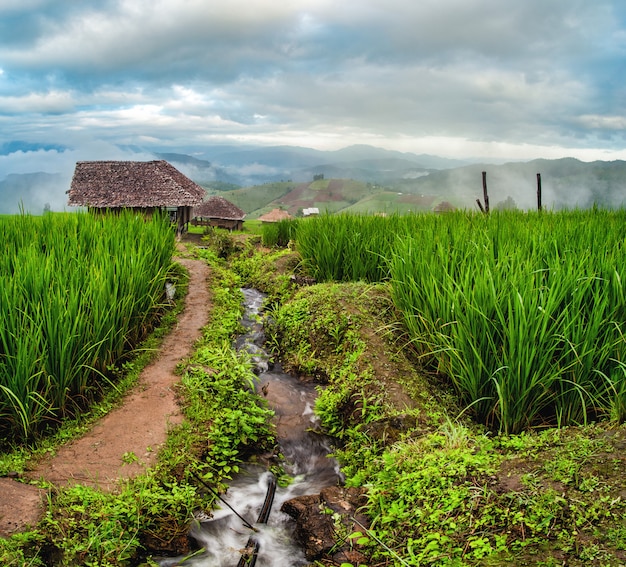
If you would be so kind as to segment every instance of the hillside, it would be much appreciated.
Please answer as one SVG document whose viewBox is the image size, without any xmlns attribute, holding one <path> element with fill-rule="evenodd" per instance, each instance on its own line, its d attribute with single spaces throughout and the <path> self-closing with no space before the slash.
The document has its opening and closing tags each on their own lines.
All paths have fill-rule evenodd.
<svg viewBox="0 0 626 567">
<path fill-rule="evenodd" d="M 432 211 L 440 202 L 446 201 L 458 208 L 477 210 L 476 199 L 483 199 L 482 172 L 486 171 L 491 208 L 509 207 L 531 210 L 537 207 L 537 173 L 541 174 L 543 207 L 550 210 L 589 208 L 595 205 L 607 208 L 623 207 L 626 200 L 626 161 L 584 163 L 574 159 L 561 159 L 490 165 L 478 164 L 440 171 L 432 171 L 412 177 L 406 177 L 380 182 L 341 178 L 323 179 L 316 181 L 267 183 L 222 193 L 249 214 L 247 218 L 255 218 L 278 206 L 296 216 L 304 208 L 317 207 L 321 212 L 388 213 L 400 213 Z M 321 167 L 314 169 L 316 177 L 334 169 Z"/>
<path fill-rule="evenodd" d="M 544 207 L 554 210 L 569 208 L 588 208 L 594 205 L 611 208 L 623 207 L 626 197 L 626 161 L 607 162 L 599 161 L 588 163 L 571 158 L 555 160 L 544 160 L 496 165 L 477 164 L 446 170 L 432 172 L 426 176 L 408 180 L 399 180 L 391 184 L 392 188 L 405 193 L 425 195 L 435 194 L 462 208 L 476 208 L 475 199 L 482 198 L 482 171 L 486 171 L 489 196 L 492 207 L 509 199 L 520 209 L 532 209 L 536 208 L 537 173 L 541 173 L 542 185 L 542 202 Z"/>
<path fill-rule="evenodd" d="M 293 213 L 305 207 L 317 207 L 324 212 L 351 211 L 363 213 L 384 213 L 432 210 L 440 201 L 447 201 L 459 208 L 476 210 L 476 198 L 482 198 L 482 171 L 486 171 L 491 206 L 507 205 L 529 210 L 536 208 L 536 173 L 542 173 L 543 207 L 554 210 L 566 208 L 622 207 L 626 197 L 626 161 L 586 163 L 572 158 L 499 164 L 466 162 L 429 155 L 392 151 L 364 145 L 357 145 L 333 151 L 323 151 L 301 147 L 210 146 L 203 148 L 182 148 L 177 152 L 147 152 L 131 154 L 127 158 L 145 160 L 147 155 L 165 159 L 212 194 L 220 194 L 230 199 L 253 218 L 275 207 L 284 207 Z M 26 211 L 39 214 L 47 203 L 55 210 L 63 210 L 67 202 L 66 191 L 69 187 L 72 172 L 61 166 L 54 169 L 65 173 L 47 173 L 33 161 L 33 173 L 11 173 L 11 169 L 0 170 L 0 213 L 17 213 L 21 203 Z M 312 180 L 324 176 L 325 182 L 314 184 Z"/>
<path fill-rule="evenodd" d="M 352 212 L 365 214 L 384 213 L 404 213 L 419 211 L 429 211 L 439 201 L 435 195 L 425 196 L 404 194 L 397 192 L 392 192 L 379 185 L 350 179 L 322 179 L 314 181 L 298 183 L 288 182 L 271 183 L 220 193 L 247 213 L 247 219 L 253 219 L 275 208 L 282 208 L 295 216 L 300 215 L 303 209 L 315 207 L 322 213 Z"/>
</svg>

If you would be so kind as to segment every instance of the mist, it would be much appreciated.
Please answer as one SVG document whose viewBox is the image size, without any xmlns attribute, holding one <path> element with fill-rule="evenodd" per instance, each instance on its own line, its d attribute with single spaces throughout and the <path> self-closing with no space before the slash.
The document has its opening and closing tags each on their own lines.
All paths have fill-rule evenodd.
<svg viewBox="0 0 626 567">
<path fill-rule="evenodd" d="M 102 142 L 95 142 L 78 149 L 54 149 L 26 151 L 18 150 L 0 156 L 0 214 L 15 214 L 22 211 L 32 214 L 41 214 L 45 209 L 56 212 L 76 210 L 67 206 L 67 195 L 75 167 L 77 161 L 104 160 L 131 160 L 142 161 L 156 159 L 152 153 L 141 150 L 137 151 Z"/>
</svg>

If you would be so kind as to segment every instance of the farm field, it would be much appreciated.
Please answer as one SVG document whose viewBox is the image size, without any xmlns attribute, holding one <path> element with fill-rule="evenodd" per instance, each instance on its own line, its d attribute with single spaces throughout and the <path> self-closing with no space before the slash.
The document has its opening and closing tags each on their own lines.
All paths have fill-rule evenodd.
<svg viewBox="0 0 626 567">
<path fill-rule="evenodd" d="M 303 287 L 273 315 L 270 339 L 280 346 L 283 364 L 324 382 L 315 410 L 325 428 L 340 439 L 337 453 L 349 487 L 366 491 L 365 509 L 372 526 L 358 529 L 353 537 L 371 553 L 366 564 L 426 566 L 531 565 L 536 566 L 617 567 L 625 564 L 626 509 L 624 502 L 624 451 L 623 292 L 624 212 L 592 210 L 553 214 L 431 215 L 395 218 L 332 216 L 288 222 L 263 233 L 267 241 L 291 242 L 299 254 L 299 268 L 317 283 Z"/>
<path fill-rule="evenodd" d="M 386 189 L 378 185 L 350 179 L 321 179 L 311 182 L 276 182 L 219 193 L 245 211 L 252 220 L 276 208 L 281 208 L 296 217 L 304 208 L 317 207 L 322 213 L 381 214 L 406 214 L 412 212 L 429 212 L 442 199 L 432 195 L 421 195 Z"/>
<path fill-rule="evenodd" d="M 239 297 L 232 291 L 242 286 L 256 287 L 268 293 L 267 337 L 281 363 L 309 380 L 323 383 L 315 409 L 324 430 L 338 439 L 336 451 L 349 488 L 366 491 L 363 509 L 371 523 L 341 541 L 368 558 L 351 564 L 392 565 L 524 565 L 617 566 L 623 564 L 625 523 L 623 472 L 626 432 L 617 415 L 595 407 L 592 426 L 551 428 L 560 422 L 546 410 L 519 434 L 510 432 L 492 416 L 482 422 L 473 405 L 462 400 L 451 376 L 446 376 L 432 344 L 444 338 L 419 331 L 424 340 L 417 340 L 397 307 L 400 294 L 394 269 L 412 238 L 420 238 L 419 224 L 425 232 L 423 248 L 439 233 L 439 245 L 456 235 L 489 249 L 493 218 L 454 216 L 407 218 L 351 217 L 331 226 L 333 216 L 263 226 L 263 247 L 256 236 L 222 234 L 214 250 L 208 240 L 188 248 L 188 254 L 209 263 L 212 302 L 209 327 L 195 354 L 181 366 L 183 410 L 190 423 L 176 431 L 175 449 L 165 450 L 155 471 L 128 484 L 119 495 L 104 496 L 80 486 L 70 491 L 60 490 L 42 530 L 15 537 L 13 554 L 31 558 L 52 548 L 69 565 L 72 557 L 106 557 L 111 565 L 128 564 L 129 558 L 154 553 L 154 533 L 160 541 L 176 533 L 171 543 L 183 544 L 191 512 L 198 504 L 199 492 L 190 469 L 218 483 L 227 480 L 249 450 L 265 437 L 263 410 L 252 402 L 241 383 L 253 379 L 230 349 L 240 315 Z M 312 257 L 304 255 L 308 245 L 337 244 L 333 251 L 349 269 L 324 279 Z M 515 235 L 522 235 L 524 221 L 537 236 L 543 218 L 523 215 L 499 219 Z M 597 212 L 608 233 L 619 230 L 619 216 Z M 455 244 L 465 255 L 451 257 L 462 274 L 461 259 L 469 260 L 471 252 Z M 415 266 L 405 259 L 415 282 L 426 283 Z M 554 242 L 554 221 L 568 220 L 558 214 L 543 239 Z M 362 254 L 362 261 L 350 263 L 341 253 Z M 584 213 L 580 225 L 598 230 Z M 318 232 L 317 244 L 310 231 L 328 228 L 328 234 Z M 430 256 L 434 273 L 442 263 Z M 512 255 L 500 246 L 498 259 Z M 473 286 L 483 274 L 474 268 Z M 571 240 L 560 256 L 566 256 L 573 245 Z M 328 520 L 337 525 L 340 520 L 334 513 Z M 359 262 L 370 272 L 356 272 Z M 320 266 L 330 259 L 319 253 Z"/>
<path fill-rule="evenodd" d="M 124 356 L 144 338 L 164 305 L 165 285 L 171 265 L 175 236 L 168 223 L 159 219 L 148 222 L 141 216 L 96 217 L 85 214 L 48 214 L 40 217 L 21 215 L 0 218 L 0 238 L 3 243 L 0 266 L 0 430 L 5 441 L 10 443 L 32 439 L 56 423 L 86 408 L 115 378 L 115 369 L 124 362 Z"/>
<path fill-rule="evenodd" d="M 488 216 L 464 213 L 394 216 L 387 218 L 343 215 L 325 216 L 297 223 L 295 242 L 309 272 L 318 281 L 390 281 L 394 303 L 402 314 L 412 346 L 433 369 L 449 378 L 465 408 L 480 422 L 497 431 L 515 434 L 534 426 L 582 424 L 602 418 L 622 422 L 626 417 L 626 302 L 624 283 L 626 276 L 626 212 L 595 210 L 547 213 L 496 212 Z"/>
</svg>

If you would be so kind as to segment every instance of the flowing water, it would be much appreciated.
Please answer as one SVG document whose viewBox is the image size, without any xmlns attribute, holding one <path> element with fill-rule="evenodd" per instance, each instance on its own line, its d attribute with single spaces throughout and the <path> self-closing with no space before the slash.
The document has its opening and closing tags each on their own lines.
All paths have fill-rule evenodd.
<svg viewBox="0 0 626 567">
<path fill-rule="evenodd" d="M 285 456 L 284 469 L 295 479 L 287 488 L 277 487 L 267 524 L 255 524 L 266 496 L 271 474 L 264 468 L 249 466 L 233 480 L 223 498 L 237 514 L 225 505 L 214 512 L 210 520 L 198 522 L 191 534 L 206 551 L 188 560 L 165 559 L 160 562 L 161 567 L 178 565 L 193 567 L 236 567 L 251 535 L 260 544 L 256 563 L 257 567 L 298 567 L 308 564 L 301 550 L 292 539 L 294 521 L 279 509 L 283 502 L 297 496 L 319 493 L 322 488 L 337 484 L 340 479 L 340 471 L 335 460 L 328 458 L 330 447 L 327 438 L 313 432 L 316 420 L 312 410 L 316 395 L 315 387 L 283 372 L 278 364 L 270 368 L 269 357 L 263 349 L 264 336 L 262 326 L 258 320 L 264 297 L 259 291 L 244 288 L 245 313 L 242 323 L 248 331 L 236 340 L 236 349 L 244 349 L 252 355 L 258 377 L 258 392 L 267 398 L 269 406 L 274 410 L 277 433 L 281 454 Z M 242 517 L 258 531 L 254 533 L 238 515 Z"/>
</svg>

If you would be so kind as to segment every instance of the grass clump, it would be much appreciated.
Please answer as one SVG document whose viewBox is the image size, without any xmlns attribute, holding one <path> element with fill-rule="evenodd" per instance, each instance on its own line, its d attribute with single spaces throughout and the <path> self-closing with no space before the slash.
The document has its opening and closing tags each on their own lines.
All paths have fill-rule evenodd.
<svg viewBox="0 0 626 567">
<path fill-rule="evenodd" d="M 447 375 L 469 414 L 493 430 L 514 433 L 530 427 L 589 423 L 597 419 L 610 419 L 620 424 L 626 417 L 626 346 L 625 335 L 626 305 L 623 284 L 626 277 L 623 244 L 626 234 L 625 211 L 590 210 L 540 214 L 503 211 L 482 215 L 460 212 L 443 215 L 416 215 L 381 217 L 326 215 L 300 222 L 296 236 L 296 247 L 303 257 L 303 266 L 319 281 L 390 281 L 395 304 L 418 352 L 439 373 Z"/>
<path fill-rule="evenodd" d="M 626 273 L 621 247 L 623 236 L 623 214 L 580 213 L 530 216 L 503 213 L 489 217 L 457 217 L 446 233 L 425 231 L 426 235 L 407 238 L 395 249 L 391 264 L 395 301 L 419 351 L 431 359 L 439 371 L 449 376 L 462 402 L 479 421 L 494 429 L 513 434 L 533 426 L 581 424 L 600 418 L 621 421 L 626 417 L 622 412 L 625 387 L 623 362 L 626 354 L 624 335 L 625 304 L 622 283 Z M 592 244 L 602 237 L 602 251 Z"/>
<path fill-rule="evenodd" d="M 0 430 L 5 440 L 20 441 L 32 439 L 46 428 L 81 411 L 100 396 L 113 378 L 110 368 L 121 363 L 124 357 L 144 339 L 165 306 L 165 286 L 171 266 L 175 235 L 165 219 L 157 218 L 148 222 L 136 215 L 96 216 L 85 214 L 49 214 L 38 218 L 23 214 L 0 219 L 0 238 L 4 244 L 0 260 Z"/>
<path fill-rule="evenodd" d="M 407 351 L 392 330 L 399 330 L 388 285 L 322 284 L 302 288 L 274 313 L 268 334 L 280 349 L 282 362 L 302 375 L 312 376 L 323 382 L 315 409 L 324 430 L 336 438 L 335 456 L 339 459 L 347 486 L 366 489 L 367 504 L 363 510 L 372 523 L 352 535 L 360 551 L 369 554 L 369 565 L 439 565 L 461 567 L 523 565 L 621 566 L 626 559 L 622 537 L 626 529 L 626 506 L 623 500 L 623 451 L 626 429 L 609 425 L 554 429 L 497 435 L 467 420 L 467 412 L 457 419 L 459 411 L 435 375 L 427 379 L 403 356 Z"/>
<path fill-rule="evenodd" d="M 240 463 L 261 451 L 273 449 L 274 436 L 270 421 L 272 414 L 250 387 L 255 378 L 248 358 L 233 351 L 232 339 L 239 328 L 241 309 L 240 281 L 210 249 L 200 251 L 212 265 L 210 282 L 212 307 L 210 321 L 190 358 L 181 363 L 180 403 L 186 419 L 170 431 L 166 444 L 160 451 L 158 463 L 145 474 L 119 484 L 115 492 L 107 493 L 85 486 L 50 489 L 46 516 L 34 530 L 0 541 L 0 556 L 3 565 L 91 565 L 101 567 L 112 567 L 140 564 L 155 565 L 152 555 L 182 555 L 190 552 L 193 544 L 188 535 L 196 512 L 210 512 L 215 505 L 215 491 L 223 489 L 225 484 L 238 470 Z M 137 457 L 131 454 L 125 456 L 125 462 L 133 462 Z"/>
</svg>

